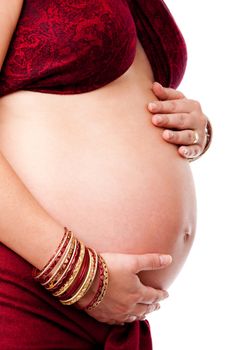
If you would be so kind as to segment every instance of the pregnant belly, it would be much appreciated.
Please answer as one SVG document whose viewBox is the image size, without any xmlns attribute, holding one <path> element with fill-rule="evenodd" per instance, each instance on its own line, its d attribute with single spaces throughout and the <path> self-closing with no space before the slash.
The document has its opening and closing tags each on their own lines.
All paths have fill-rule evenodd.
<svg viewBox="0 0 233 350">
<path fill-rule="evenodd" d="M 2 123 L 1 132 L 1 149 L 22 180 L 37 199 L 54 218 L 74 231 L 78 237 L 88 245 L 102 252 L 109 251 L 127 253 L 170 253 L 173 257 L 173 264 L 168 268 L 154 272 L 143 272 L 140 276 L 145 283 L 158 287 L 168 288 L 180 270 L 191 247 L 195 231 L 195 195 L 192 177 L 188 163 L 179 157 L 175 147 L 164 142 L 161 138 L 161 131 L 151 124 L 150 118 L 144 111 L 140 116 L 115 114 L 110 118 L 108 114 L 89 115 L 81 118 L 69 117 L 64 125 L 64 117 L 55 116 L 56 122 L 51 117 L 51 128 L 47 118 L 30 117 L 22 118 L 8 118 L 6 123 Z"/>
</svg>

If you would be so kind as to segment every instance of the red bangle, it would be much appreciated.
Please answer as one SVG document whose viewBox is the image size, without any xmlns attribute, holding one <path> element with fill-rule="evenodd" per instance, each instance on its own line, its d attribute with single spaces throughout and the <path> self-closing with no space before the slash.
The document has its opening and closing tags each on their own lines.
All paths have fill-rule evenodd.
<svg viewBox="0 0 233 350">
<path fill-rule="evenodd" d="M 90 302 L 89 302 L 87 306 L 80 308 L 81 309 L 87 309 L 88 311 L 89 307 L 91 309 L 94 304 L 98 299 L 102 291 L 104 280 L 104 273 L 103 266 L 100 258 L 98 262 L 99 274 L 99 281 L 97 290 L 94 296 Z"/>
<path fill-rule="evenodd" d="M 105 261 L 101 255 L 98 256 L 99 259 L 100 265 L 100 281 L 98 289 L 96 294 L 92 300 L 86 307 L 85 309 L 88 310 L 92 310 L 96 308 L 103 300 L 107 290 L 109 278 L 108 269 Z"/>
<path fill-rule="evenodd" d="M 34 268 L 32 272 L 35 279 L 47 290 L 60 300 L 61 303 L 65 305 L 71 305 L 78 302 L 88 291 L 96 278 L 97 270 L 99 270 L 99 279 L 98 288 L 92 300 L 87 306 L 94 308 L 102 301 L 107 289 L 108 281 L 108 271 L 107 266 L 104 260 L 94 249 L 88 248 L 80 241 L 75 238 L 73 233 L 65 227 L 62 239 L 57 249 L 46 265 L 41 270 Z"/>
<path fill-rule="evenodd" d="M 78 275 L 72 284 L 69 288 L 59 299 L 61 301 L 68 299 L 70 299 L 75 292 L 76 292 L 83 280 L 87 273 L 89 266 L 89 253 L 87 248 L 85 248 L 85 254 L 82 265 L 80 271 Z"/>
<path fill-rule="evenodd" d="M 42 270 L 37 270 L 39 269 L 34 268 L 32 272 L 34 278 L 41 283 L 45 282 L 49 279 L 51 271 L 52 271 L 59 261 L 65 250 L 71 238 L 72 234 L 71 230 L 70 232 L 65 226 L 64 231 L 65 231 L 62 240 L 59 245 L 54 254 L 47 263 Z"/>
<path fill-rule="evenodd" d="M 64 274 L 61 279 L 53 289 L 52 287 L 49 291 L 52 293 L 54 293 L 59 290 L 62 285 L 69 279 L 72 274 L 76 263 L 79 257 L 80 249 L 80 245 L 78 241 L 77 240 L 77 245 L 75 250 L 74 253 L 73 257 L 69 264 L 67 265 L 67 269 L 64 273 Z"/>
</svg>

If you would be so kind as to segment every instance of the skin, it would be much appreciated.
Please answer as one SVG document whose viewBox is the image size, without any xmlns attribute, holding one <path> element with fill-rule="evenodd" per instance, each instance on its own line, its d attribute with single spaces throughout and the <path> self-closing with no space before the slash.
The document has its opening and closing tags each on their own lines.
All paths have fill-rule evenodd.
<svg viewBox="0 0 233 350">
<path fill-rule="evenodd" d="M 164 190 L 158 189 L 156 177 L 165 188 L 169 184 L 158 177 L 157 162 L 165 169 L 175 166 L 179 174 L 178 178 L 185 177 L 182 186 L 187 179 L 186 172 L 181 174 L 179 168 L 188 169 L 187 162 L 177 155 L 175 146 L 170 145 L 163 140 L 161 130 L 151 123 L 151 114 L 147 112 L 144 104 L 150 101 L 153 96 L 151 88 L 151 71 L 141 49 L 139 49 L 136 62 L 126 74 L 102 89 L 83 95 L 60 96 L 34 93 L 22 91 L 2 98 L 0 103 L 1 121 L 1 143 L 3 152 L 32 194 L 53 217 L 60 221 L 72 226 L 78 237 L 89 245 L 97 248 L 105 256 L 111 277 L 108 292 L 104 301 L 91 315 L 100 321 L 120 323 L 132 320 L 131 316 L 140 318 L 149 312 L 158 308 L 157 303 L 164 295 L 167 283 L 157 283 L 153 289 L 148 280 L 154 280 L 155 269 L 148 269 L 148 263 L 137 276 L 132 271 L 131 258 L 133 266 L 139 253 L 165 252 L 174 255 L 177 250 L 166 248 L 167 238 L 162 246 L 153 236 L 160 224 L 160 215 L 156 215 L 151 222 L 151 237 L 142 243 L 140 216 L 135 222 L 135 205 L 129 196 L 124 208 L 130 208 L 130 226 L 125 220 L 122 212 L 114 213 L 114 208 L 111 214 L 122 232 L 126 231 L 120 246 L 116 246 L 116 238 L 112 229 L 105 225 L 105 217 L 99 219 L 98 205 L 91 212 L 96 230 L 88 229 L 87 215 L 90 209 L 84 208 L 83 219 L 71 217 L 74 208 L 80 209 L 83 194 L 93 202 L 93 193 L 87 194 L 88 186 L 81 186 L 76 182 L 80 175 L 80 170 L 85 171 L 84 176 L 85 181 L 93 182 L 91 174 L 95 173 L 95 181 L 97 176 L 96 170 L 86 166 L 92 167 L 92 162 L 80 157 L 83 153 L 82 148 L 86 141 L 85 137 L 96 133 L 87 140 L 94 140 L 95 148 L 105 142 L 105 150 L 114 148 L 114 154 L 119 154 L 118 158 L 111 158 L 113 167 L 119 157 L 121 163 L 125 153 L 125 143 L 114 144 L 116 129 L 118 137 L 122 135 L 121 141 L 134 142 L 129 149 L 134 159 L 141 164 L 143 160 L 145 166 L 150 172 L 146 178 L 139 170 L 135 179 L 134 166 L 127 174 L 121 173 L 122 184 L 127 192 L 128 178 L 135 189 L 149 182 L 147 188 L 152 187 L 155 194 L 151 200 L 151 189 L 146 195 L 150 203 L 150 209 L 154 215 L 161 200 L 159 196 L 164 196 Z M 7 207 L 14 207 L 20 198 L 19 206 L 13 211 L 6 227 L 1 229 L 2 241 L 38 268 L 45 263 L 57 245 L 57 241 L 51 241 L 55 228 L 51 229 L 49 224 L 45 233 L 40 229 L 40 237 L 45 243 L 48 239 L 51 245 L 45 257 L 40 255 L 40 263 L 35 252 L 41 252 L 40 243 L 35 249 L 19 248 L 26 231 L 28 247 L 34 247 L 38 230 L 34 215 L 29 238 L 27 230 L 23 230 L 25 214 L 19 215 L 23 222 L 17 222 L 17 229 L 11 224 L 15 222 L 14 212 L 18 213 L 27 202 L 19 193 L 9 206 L 3 201 L 4 215 Z M 192 241 L 192 237 L 183 244 L 183 226 L 174 228 L 173 222 L 177 220 L 175 213 L 171 215 L 169 200 L 167 211 L 171 222 L 161 222 L 162 225 L 167 224 L 173 237 L 172 231 L 180 232 L 178 245 L 185 254 Z M 60 182 L 65 178 L 59 171 L 61 165 L 72 168 L 72 179 L 66 177 L 65 187 Z M 166 281 L 170 280 L 177 271 L 176 259 L 172 262 L 170 270 L 166 269 Z M 133 103 L 130 111 L 127 105 L 120 103 L 127 90 L 131 91 L 128 95 Z M 147 215 L 148 203 L 141 198 L 138 209 Z M 55 197 L 60 193 L 61 187 L 66 199 L 66 206 Z M 136 232 L 136 242 L 125 241 L 129 232 Z M 151 151 L 153 146 L 165 153 L 164 157 L 157 160 L 156 151 Z M 114 255 L 113 247 L 116 253 L 138 253 L 123 260 L 122 255 Z M 103 230 L 111 237 L 110 241 L 101 239 Z M 69 158 L 63 158 L 64 139 Z M 144 292 L 138 288 L 139 278 L 142 286 L 149 285 Z M 172 194 L 173 182 L 178 180 L 176 175 L 176 179 L 168 179 Z M 97 174 L 100 184 L 104 174 L 103 170 Z M 159 279 L 164 281 L 165 274 L 160 269 Z M 145 139 L 138 150 L 137 145 L 143 135 Z M 184 202 L 181 208 L 189 207 L 190 198 L 189 194 L 187 206 Z M 109 120 L 108 105 L 111 107 L 111 124 Z M 76 159 L 84 160 L 86 165 L 82 166 Z M 27 218 L 32 217 L 29 206 Z M 132 164 L 130 158 L 126 159 L 126 163 Z M 111 197 L 105 197 L 109 202 L 111 207 Z M 140 278 L 147 272 L 146 280 Z M 119 192 L 117 181 L 115 193 Z M 53 163 L 51 176 L 48 177 L 51 167 Z M 151 261 L 151 266 L 160 267 Z M 122 269 L 126 279 L 122 280 Z M 6 180 L 2 179 L 1 183 L 6 185 Z M 182 222 L 182 208 L 179 216 Z M 41 185 L 41 179 L 45 179 L 45 183 Z M 134 245 L 126 247 L 126 242 Z M 47 151 L 44 158 L 44 146 Z M 42 162 L 46 158 L 47 166 Z M 109 195 L 107 191 L 100 195 Z M 57 175 L 53 180 L 54 170 Z M 6 171 L 5 178 L 10 178 Z M 96 132 L 101 134 L 100 140 Z M 14 139 L 14 144 L 8 141 Z M 165 227 L 161 234 L 167 231 Z M 123 114 L 125 118 L 118 118 Z M 102 123 L 98 123 L 101 116 Z M 114 247 L 111 243 L 114 238 Z M 24 177 L 28 170 L 28 176 Z M 51 184 L 49 179 L 53 179 Z M 130 283 L 126 284 L 127 279 Z"/>
<path fill-rule="evenodd" d="M 11 0 L 10 2 L 3 0 L 5 1 L 1 1 L 0 6 L 1 31 L 0 37 L 1 39 L 0 60 L 0 70 L 5 56 L 8 48 L 9 42 L 11 39 L 13 33 L 16 26 L 17 21 L 20 14 L 23 3 L 23 0 Z"/>
<path fill-rule="evenodd" d="M 53 254 L 62 238 L 63 234 L 63 227 L 49 215 L 27 189 L 6 160 L 0 152 L 0 209 L 4 216 L 0 222 L 0 241 L 34 266 L 41 270 Z M 101 322 L 120 324 L 123 322 L 131 322 L 136 318 L 142 318 L 146 314 L 155 310 L 158 308 L 158 302 L 166 298 L 169 294 L 165 291 L 145 286 L 144 286 L 138 277 L 137 271 L 162 269 L 168 266 L 171 262 L 171 257 L 166 255 L 158 254 L 145 254 L 137 255 L 108 253 L 110 254 L 102 254 L 107 263 L 110 276 L 108 291 L 106 297 L 100 306 L 90 313 L 92 317 Z M 86 296 L 82 299 L 81 303 L 87 304 L 98 286 L 97 277 L 92 287 Z M 128 315 L 135 315 L 133 318 Z"/>
<path fill-rule="evenodd" d="M 151 101 L 148 105 L 148 110 L 153 114 L 152 118 L 152 122 L 155 126 L 160 127 L 165 129 L 162 135 L 163 139 L 167 142 L 177 145 L 177 148 L 180 155 L 185 158 L 194 158 L 200 155 L 204 149 L 206 142 L 206 137 L 205 130 L 207 122 L 207 118 L 203 112 L 200 103 L 197 101 L 186 98 L 183 93 L 171 88 L 166 88 L 156 82 L 152 85 L 152 90 L 156 97 L 161 101 Z M 192 145 L 195 138 L 195 130 L 199 136 L 198 144 Z"/>
<path fill-rule="evenodd" d="M 153 263 L 152 265 L 149 259 L 153 256 L 149 254 L 142 259 L 140 256 L 135 256 L 136 260 L 132 263 L 127 255 L 123 254 L 117 254 L 101 253 L 110 266 L 114 266 L 118 273 L 111 274 L 111 282 L 109 286 L 103 303 L 101 303 L 94 311 L 87 311 L 88 314 L 101 322 L 106 322 L 109 324 L 118 324 L 132 322 L 138 319 L 143 320 L 147 314 L 159 310 L 160 306 L 159 302 L 167 298 L 169 293 L 161 290 L 157 290 L 156 295 L 154 289 L 149 287 L 145 287 L 141 282 L 138 275 L 141 271 L 150 271 L 168 266 L 172 261 L 170 256 L 166 256 L 153 258 Z M 83 297 L 79 304 L 80 307 L 87 305 L 92 298 L 97 288 L 98 281 L 96 281 L 87 295 Z M 121 265 L 130 267 L 131 274 L 129 274 L 127 270 L 122 269 Z M 121 276 L 119 282 L 119 275 Z"/>
</svg>

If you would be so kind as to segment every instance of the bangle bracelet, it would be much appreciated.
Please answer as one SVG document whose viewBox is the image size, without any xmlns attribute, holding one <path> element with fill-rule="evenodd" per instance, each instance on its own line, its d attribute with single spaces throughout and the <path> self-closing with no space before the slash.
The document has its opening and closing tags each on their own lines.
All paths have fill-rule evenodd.
<svg viewBox="0 0 233 350">
<path fill-rule="evenodd" d="M 32 273 L 34 278 L 40 282 L 41 283 L 46 281 L 49 277 L 50 273 L 54 268 L 59 261 L 65 250 L 71 239 L 72 233 L 73 232 L 69 231 L 65 226 L 64 230 L 64 234 L 62 240 L 59 245 L 55 253 L 54 254 L 48 262 L 43 268 L 42 270 L 37 270 L 39 269 L 34 268 Z"/>
<path fill-rule="evenodd" d="M 67 281 L 64 285 L 60 286 L 62 287 L 54 293 L 53 294 L 54 296 L 59 297 L 67 291 L 72 285 L 79 273 L 85 254 L 85 248 L 84 244 L 80 241 L 80 251 L 77 262 L 76 263 L 71 275 L 69 277 Z"/>
<path fill-rule="evenodd" d="M 87 247 L 80 241 L 76 238 L 72 231 L 69 231 L 65 226 L 64 230 L 64 234 L 55 252 L 44 267 L 40 270 L 33 267 L 32 273 L 33 277 L 37 281 L 47 290 L 59 300 L 63 305 L 71 305 L 77 302 L 86 295 L 90 288 L 92 287 L 96 277 L 98 274 L 99 283 L 98 288 L 93 298 L 86 309 L 96 308 L 103 299 L 107 289 L 108 283 L 108 271 L 107 266 L 103 258 L 93 249 Z"/>
<path fill-rule="evenodd" d="M 64 263 L 70 250 L 72 246 L 73 238 L 73 233 L 71 239 L 65 249 L 62 256 L 61 257 L 59 261 L 55 267 L 51 272 L 48 279 L 40 284 L 46 288 L 52 286 L 54 281 L 55 281 L 56 277 L 59 272 L 60 269 Z"/>
<path fill-rule="evenodd" d="M 52 289 L 48 290 L 54 295 L 57 292 L 64 286 L 71 276 L 74 270 L 80 250 L 80 245 L 78 241 L 76 239 L 75 241 L 75 245 L 73 253 L 67 266 L 64 272 Z"/>
<path fill-rule="evenodd" d="M 87 274 L 89 268 L 89 264 L 90 258 L 89 252 L 85 246 L 85 252 L 82 264 L 78 273 L 73 281 L 73 282 L 67 290 L 59 299 L 62 303 L 63 300 L 66 300 L 72 298 L 72 294 L 73 296 L 79 288 L 81 283 L 83 282 L 83 280 Z"/>
<path fill-rule="evenodd" d="M 52 293 L 56 292 L 62 286 L 64 281 L 68 278 L 69 278 L 73 270 L 76 259 L 76 257 L 79 252 L 79 243 L 75 238 L 74 245 L 72 254 L 71 256 L 69 261 L 68 259 L 67 265 L 63 271 L 63 272 L 59 277 L 57 276 L 56 282 L 54 282 L 53 288 L 50 288 L 49 290 L 51 294 Z M 48 291 L 48 288 L 46 288 L 47 289 Z"/>
<path fill-rule="evenodd" d="M 67 250 L 60 264 L 55 272 L 54 272 L 51 280 L 46 282 L 46 285 L 42 284 L 46 289 L 51 291 L 52 290 L 56 287 L 63 277 L 66 271 L 67 271 L 67 267 L 71 265 L 72 259 L 73 255 L 74 256 L 77 244 L 77 240 L 73 237 L 71 243 L 70 241 L 70 245 L 67 246 Z"/>
<path fill-rule="evenodd" d="M 89 304 L 85 307 L 83 308 L 89 311 L 95 309 L 103 300 L 107 290 L 108 284 L 109 279 L 108 270 L 106 263 L 102 256 L 99 256 L 100 271 L 99 269 L 100 277 L 99 286 L 95 296 L 94 297 Z"/>
<path fill-rule="evenodd" d="M 103 266 L 101 260 L 102 259 L 99 259 L 98 264 L 99 269 L 98 273 L 99 275 L 98 277 L 99 281 L 97 290 L 90 302 L 85 306 L 81 308 L 82 307 L 78 307 L 82 310 L 91 310 L 93 306 L 98 300 L 101 294 L 104 282 L 104 275 Z"/>
<path fill-rule="evenodd" d="M 209 148 L 212 141 L 212 137 L 213 131 L 212 126 L 208 118 L 207 117 L 207 122 L 205 130 L 206 138 L 206 143 L 204 148 L 201 154 L 196 157 L 190 158 L 188 158 L 189 163 L 190 162 L 194 161 L 198 159 L 203 155 L 206 153 Z"/>
<path fill-rule="evenodd" d="M 65 305 L 70 305 L 75 303 L 79 301 L 87 292 L 91 286 L 94 280 L 96 274 L 97 266 L 97 260 L 95 251 L 88 249 L 89 259 L 89 263 L 88 270 L 82 278 L 82 283 L 78 290 L 73 294 L 71 298 L 63 300 L 60 300 L 61 303 Z M 83 278 L 84 276 L 86 276 L 85 277 L 84 281 Z"/>
</svg>

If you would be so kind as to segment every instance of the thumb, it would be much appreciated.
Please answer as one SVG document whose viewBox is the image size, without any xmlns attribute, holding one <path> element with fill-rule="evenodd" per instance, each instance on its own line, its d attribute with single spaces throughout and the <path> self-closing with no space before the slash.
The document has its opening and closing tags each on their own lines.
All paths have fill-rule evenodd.
<svg viewBox="0 0 233 350">
<path fill-rule="evenodd" d="M 155 270 L 160 269 L 166 267 L 171 264 L 173 258 L 169 255 L 163 254 L 144 254 L 142 255 L 136 255 L 134 256 L 135 258 L 134 273 L 137 273 L 141 271 L 150 270 Z"/>
<path fill-rule="evenodd" d="M 167 88 L 162 86 L 162 85 L 157 82 L 154 82 L 152 86 L 152 89 L 154 93 L 159 100 L 173 100 L 185 98 L 185 97 L 182 92 L 179 91 L 171 88 Z"/>
</svg>

